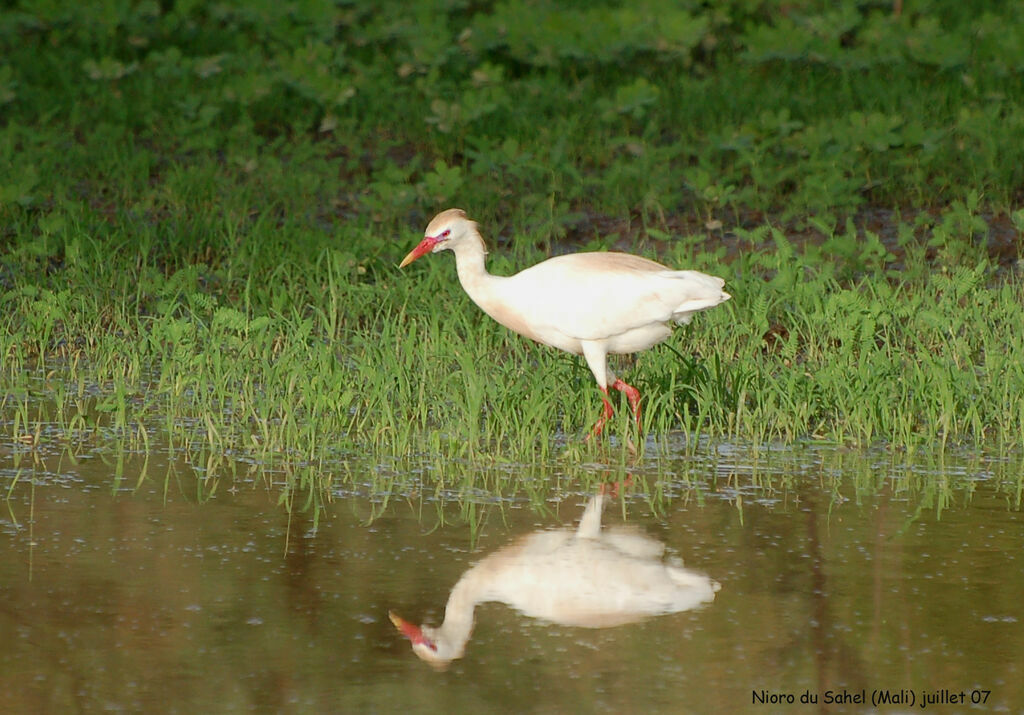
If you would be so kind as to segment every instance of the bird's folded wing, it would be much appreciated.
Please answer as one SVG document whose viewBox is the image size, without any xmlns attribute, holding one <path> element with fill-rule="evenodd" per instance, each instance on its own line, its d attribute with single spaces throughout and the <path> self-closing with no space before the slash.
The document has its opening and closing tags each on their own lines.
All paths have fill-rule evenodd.
<svg viewBox="0 0 1024 715">
<path fill-rule="evenodd" d="M 645 258 L 617 253 L 586 253 L 567 255 L 548 260 L 509 278 L 506 288 L 509 299 L 517 302 L 520 314 L 527 315 L 536 325 L 554 328 L 567 335 L 582 340 L 601 340 L 654 324 L 678 320 L 679 316 L 712 307 L 728 298 L 722 291 L 724 280 L 693 271 L 673 271 Z"/>
</svg>

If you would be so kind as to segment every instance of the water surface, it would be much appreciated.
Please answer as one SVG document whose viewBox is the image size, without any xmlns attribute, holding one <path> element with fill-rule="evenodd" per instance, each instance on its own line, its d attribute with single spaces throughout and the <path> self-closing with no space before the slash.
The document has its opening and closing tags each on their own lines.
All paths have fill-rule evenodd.
<svg viewBox="0 0 1024 715">
<path fill-rule="evenodd" d="M 407 484 L 389 495 L 373 489 L 375 466 L 351 464 L 314 525 L 311 512 L 279 505 L 280 485 L 266 475 L 211 482 L 189 465 L 156 455 L 43 455 L 8 443 L 0 454 L 0 488 L 10 497 L 0 509 L 0 703 L 3 712 L 135 711 L 158 712 L 273 712 L 412 711 L 624 712 L 797 711 L 862 708 L 852 700 L 887 693 L 901 711 L 919 711 L 922 699 L 966 701 L 961 705 L 931 705 L 929 712 L 964 711 L 983 697 L 985 709 L 1019 711 L 1024 705 L 1024 520 L 1021 513 L 1019 463 L 966 455 L 937 462 L 824 448 L 749 451 L 720 445 L 695 458 L 669 452 L 646 456 L 631 487 L 604 512 L 605 524 L 629 523 L 665 545 L 669 556 L 722 584 L 713 602 L 693 610 L 606 629 L 572 628 L 529 619 L 498 603 L 481 606 L 464 656 L 439 673 L 418 659 L 387 618 L 391 608 L 412 621 L 441 622 L 448 591 L 470 565 L 526 533 L 574 524 L 590 492 L 565 474 L 549 477 L 560 485 L 541 500 L 516 494 L 459 502 Z"/>
</svg>

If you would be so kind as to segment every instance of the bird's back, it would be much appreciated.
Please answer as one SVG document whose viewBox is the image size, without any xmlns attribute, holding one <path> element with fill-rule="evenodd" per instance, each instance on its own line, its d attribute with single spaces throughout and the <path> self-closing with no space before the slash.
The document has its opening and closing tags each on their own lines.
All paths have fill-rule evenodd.
<svg viewBox="0 0 1024 715">
<path fill-rule="evenodd" d="M 598 538 L 581 538 L 566 530 L 535 533 L 479 564 L 490 582 L 481 600 L 501 601 L 527 615 L 566 625 L 585 627 L 602 627 L 635 621 L 643 617 L 685 610 L 714 599 L 717 584 L 707 577 L 660 561 L 660 548 L 640 547 L 634 544 L 624 551 L 622 540 L 607 533 Z M 643 537 L 631 534 L 633 541 Z"/>
<path fill-rule="evenodd" d="M 534 332 L 552 328 L 580 341 L 604 339 L 646 326 L 674 321 L 687 322 L 692 313 L 718 305 L 731 297 L 722 290 L 725 280 L 692 270 L 676 271 L 643 257 L 613 252 L 592 252 L 559 256 L 545 261 L 506 279 L 503 289 L 507 298 L 519 304 L 521 312 L 543 323 Z"/>
</svg>

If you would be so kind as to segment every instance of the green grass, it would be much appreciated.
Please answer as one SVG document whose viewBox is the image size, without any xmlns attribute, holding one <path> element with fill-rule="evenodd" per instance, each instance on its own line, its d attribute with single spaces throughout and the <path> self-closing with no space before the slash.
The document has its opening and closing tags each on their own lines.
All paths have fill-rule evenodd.
<svg viewBox="0 0 1024 715">
<path fill-rule="evenodd" d="M 929 452 L 967 443 L 998 452 L 1018 451 L 1024 429 L 1024 330 L 1020 330 L 1024 103 L 1024 10 L 1012 4 L 920 3 L 894 18 L 889 5 L 731 2 L 715 8 L 655 1 L 639 5 L 598 4 L 576 11 L 525 1 L 475 6 L 444 2 L 410 13 L 405 3 L 19 4 L 0 20 L 0 423 L 8 439 L 55 442 L 76 449 L 107 442 L 146 452 L 158 444 L 216 472 L 241 459 L 291 471 L 289 500 L 323 467 L 355 455 L 477 463 L 622 462 L 632 429 L 622 404 L 608 440 L 582 442 L 600 407 L 591 376 L 578 359 L 527 343 L 484 317 L 461 292 L 448 255 L 395 269 L 433 212 L 457 204 L 482 222 L 494 272 L 509 273 L 564 248 L 624 248 L 725 277 L 732 300 L 619 369 L 645 394 L 642 452 L 684 440 L 692 452 L 706 439 L 755 444 L 813 441 Z"/>
<path fill-rule="evenodd" d="M 280 261 L 262 277 L 246 269 L 183 268 L 167 277 L 149 265 L 130 271 L 123 260 L 83 243 L 74 266 L 59 271 L 59 281 L 92 289 L 61 287 L 39 275 L 9 292 L 2 343 L 5 383 L 24 386 L 6 393 L 4 410 L 17 418 L 11 432 L 32 431 L 34 423 L 54 424 L 69 444 L 111 433 L 139 442 L 155 427 L 174 449 L 313 461 L 367 449 L 398 455 L 438 452 L 455 457 L 488 459 L 501 454 L 541 460 L 579 442 L 598 414 L 599 399 L 591 377 L 577 358 L 524 341 L 486 318 L 460 291 L 452 262 L 441 256 L 402 273 L 391 268 L 374 283 L 349 280 L 354 271 L 334 250 Z M 646 396 L 643 431 L 657 438 L 680 431 L 736 441 L 789 442 L 809 437 L 848 444 L 886 442 L 903 449 L 940 448 L 949 441 L 1019 447 L 1024 418 L 1024 334 L 1010 327 L 1018 323 L 1023 283 L 1012 271 L 999 277 L 981 249 L 951 268 L 904 259 L 897 273 L 892 254 L 881 257 L 876 271 L 864 275 L 817 247 L 798 252 L 776 231 L 775 250 L 746 253 L 723 265 L 706 251 L 677 250 L 667 260 L 725 274 L 735 298 L 623 367 Z M 612 432 L 630 433 L 625 409 Z"/>
</svg>

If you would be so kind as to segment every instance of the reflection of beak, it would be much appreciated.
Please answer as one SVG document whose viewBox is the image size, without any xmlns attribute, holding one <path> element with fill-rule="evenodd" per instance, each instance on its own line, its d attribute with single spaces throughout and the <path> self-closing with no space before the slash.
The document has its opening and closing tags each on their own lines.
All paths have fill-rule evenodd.
<svg viewBox="0 0 1024 715">
<path fill-rule="evenodd" d="M 423 239 L 402 261 L 398 267 L 403 268 L 410 263 L 431 251 L 438 242 L 437 238 L 428 236 Z"/>
<path fill-rule="evenodd" d="M 424 636 L 420 627 L 406 621 L 393 612 L 389 611 L 389 617 L 391 621 L 402 634 L 406 637 L 414 644 L 430 643 Z"/>
</svg>

